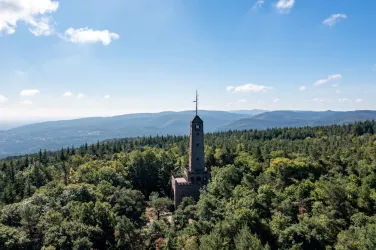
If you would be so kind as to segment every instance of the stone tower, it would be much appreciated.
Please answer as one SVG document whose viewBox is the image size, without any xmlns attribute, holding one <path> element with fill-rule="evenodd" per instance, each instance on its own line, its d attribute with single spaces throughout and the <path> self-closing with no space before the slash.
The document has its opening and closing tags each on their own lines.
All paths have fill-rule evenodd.
<svg viewBox="0 0 376 250">
<path fill-rule="evenodd" d="M 197 109 L 198 99 L 196 93 L 196 113 L 195 117 L 191 120 L 190 125 L 190 136 L 189 159 L 189 163 L 188 168 L 185 169 L 183 176 L 172 176 L 172 191 L 175 207 L 179 205 L 183 198 L 189 196 L 198 199 L 200 194 L 200 188 L 207 184 L 210 173 L 205 169 L 204 162 L 204 136 L 203 123 L 202 119 L 198 116 Z"/>
<path fill-rule="evenodd" d="M 190 123 L 190 144 L 189 155 L 190 153 L 189 162 L 189 172 L 200 172 L 204 171 L 204 139 L 203 122 L 197 114 Z"/>
</svg>

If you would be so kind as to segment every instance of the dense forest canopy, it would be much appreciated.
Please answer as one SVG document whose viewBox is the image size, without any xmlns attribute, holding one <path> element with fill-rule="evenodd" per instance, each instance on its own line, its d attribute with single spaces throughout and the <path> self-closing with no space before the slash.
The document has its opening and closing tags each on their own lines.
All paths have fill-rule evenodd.
<svg viewBox="0 0 376 250">
<path fill-rule="evenodd" d="M 211 172 L 212 177 L 208 186 L 203 189 L 199 202 L 186 197 L 176 210 L 172 211 L 170 196 L 170 175 L 181 173 L 188 163 L 188 137 L 178 136 L 165 136 L 104 141 L 75 148 L 67 148 L 54 152 L 41 151 L 36 154 L 20 157 L 10 158 L 0 162 L 0 249 L 240 249 L 376 249 L 376 122 L 358 122 L 352 125 L 240 131 L 207 134 L 205 138 L 205 165 Z"/>
</svg>

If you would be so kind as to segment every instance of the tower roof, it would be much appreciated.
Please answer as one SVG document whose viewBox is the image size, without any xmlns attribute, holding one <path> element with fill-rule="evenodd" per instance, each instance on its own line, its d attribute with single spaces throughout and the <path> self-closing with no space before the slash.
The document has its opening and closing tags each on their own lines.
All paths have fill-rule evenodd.
<svg viewBox="0 0 376 250">
<path fill-rule="evenodd" d="M 191 120 L 191 123 L 203 123 L 202 119 L 197 115 Z"/>
</svg>

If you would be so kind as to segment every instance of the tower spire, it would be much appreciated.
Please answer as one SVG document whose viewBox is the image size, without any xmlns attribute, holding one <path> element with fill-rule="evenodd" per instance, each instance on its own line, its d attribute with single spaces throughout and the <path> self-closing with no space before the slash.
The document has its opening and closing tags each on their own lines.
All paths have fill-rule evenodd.
<svg viewBox="0 0 376 250">
<path fill-rule="evenodd" d="M 195 101 L 192 101 L 196 103 L 196 117 L 198 114 L 198 92 L 196 89 L 196 97 Z"/>
</svg>

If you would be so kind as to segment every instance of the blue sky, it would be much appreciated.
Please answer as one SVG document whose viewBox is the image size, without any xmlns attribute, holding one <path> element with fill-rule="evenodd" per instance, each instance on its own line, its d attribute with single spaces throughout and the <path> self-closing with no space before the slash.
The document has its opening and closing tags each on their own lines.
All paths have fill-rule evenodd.
<svg viewBox="0 0 376 250">
<path fill-rule="evenodd" d="M 2 120 L 51 119 L 91 116 L 104 116 L 127 113 L 192 109 L 195 90 L 200 90 L 200 108 L 222 110 L 254 109 L 333 110 L 375 109 L 376 101 L 376 9 L 376 1 L 370 0 L 357 1 L 343 0 L 239 0 L 235 1 L 223 0 L 79 0 L 0 0 L 0 116 Z"/>
</svg>

